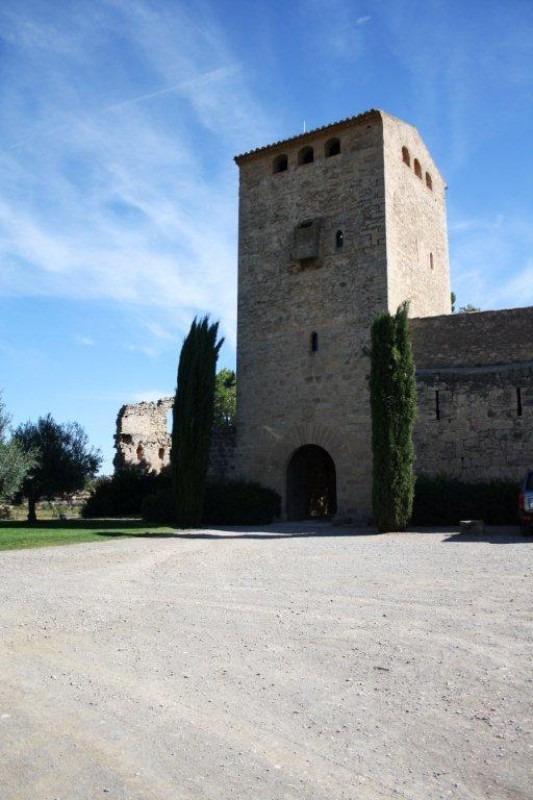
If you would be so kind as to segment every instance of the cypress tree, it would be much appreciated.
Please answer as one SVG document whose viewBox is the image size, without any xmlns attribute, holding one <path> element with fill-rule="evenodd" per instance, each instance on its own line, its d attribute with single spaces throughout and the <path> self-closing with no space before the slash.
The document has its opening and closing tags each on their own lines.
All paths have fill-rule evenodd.
<svg viewBox="0 0 533 800">
<path fill-rule="evenodd" d="M 199 528 L 202 513 L 214 414 L 214 404 L 217 358 L 224 339 L 217 341 L 218 323 L 210 324 L 207 316 L 199 321 L 195 318 L 181 349 L 177 378 L 177 386 L 173 411 L 171 466 L 173 488 L 176 501 L 177 522 L 180 528 Z"/>
<path fill-rule="evenodd" d="M 414 453 L 412 437 L 417 405 L 416 381 L 408 318 L 408 303 L 403 303 L 398 309 L 394 317 L 385 311 L 375 318 L 371 330 L 371 364 L 370 385 L 372 424 L 373 486 L 372 496 L 375 521 L 380 532 L 405 530 L 411 516 L 414 496 L 414 478 L 413 469 Z"/>
</svg>

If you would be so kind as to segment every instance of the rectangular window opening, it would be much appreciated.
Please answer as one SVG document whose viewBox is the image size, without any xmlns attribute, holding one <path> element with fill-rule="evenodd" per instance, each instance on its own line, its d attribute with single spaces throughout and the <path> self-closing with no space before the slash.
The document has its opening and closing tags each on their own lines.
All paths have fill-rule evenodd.
<svg viewBox="0 0 533 800">
<path fill-rule="evenodd" d="M 437 420 L 440 420 L 440 409 L 439 392 L 437 389 L 435 392 L 435 415 Z"/>
<path fill-rule="evenodd" d="M 522 416 L 522 405 L 521 388 L 517 386 L 516 391 L 517 413 L 518 417 Z"/>
</svg>

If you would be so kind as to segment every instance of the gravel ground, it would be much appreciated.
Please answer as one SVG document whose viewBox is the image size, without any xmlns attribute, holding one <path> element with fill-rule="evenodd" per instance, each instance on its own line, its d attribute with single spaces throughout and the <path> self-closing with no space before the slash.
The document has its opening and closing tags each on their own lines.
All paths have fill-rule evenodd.
<svg viewBox="0 0 533 800">
<path fill-rule="evenodd" d="M 0 554 L 0 597 L 2 640 L 0 655 L 0 799 L 5 800 L 204 800 L 381 800 L 386 798 L 530 800 L 533 796 L 532 541 L 504 529 L 490 529 L 482 538 L 441 531 L 381 535 L 322 526 L 285 524 L 258 530 L 209 531 L 158 538 L 118 538 L 114 541 Z"/>
</svg>

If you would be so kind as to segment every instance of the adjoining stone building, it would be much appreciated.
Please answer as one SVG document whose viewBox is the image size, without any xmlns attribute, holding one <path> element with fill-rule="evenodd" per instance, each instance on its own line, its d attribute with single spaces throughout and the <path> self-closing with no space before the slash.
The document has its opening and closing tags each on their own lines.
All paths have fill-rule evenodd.
<svg viewBox="0 0 533 800">
<path fill-rule="evenodd" d="M 376 314 L 385 309 L 394 312 L 402 301 L 410 300 L 421 407 L 415 438 L 418 470 L 430 474 L 442 472 L 470 479 L 485 477 L 519 477 L 533 456 L 533 309 L 451 316 L 446 218 L 445 183 L 416 129 L 382 111 L 372 111 L 236 157 L 240 172 L 238 341 L 237 364 L 237 472 L 269 485 L 281 494 L 286 517 L 296 519 L 312 514 L 335 513 L 366 521 L 371 515 L 371 429 L 368 379 L 370 326 Z"/>
<path fill-rule="evenodd" d="M 505 477 L 518 480 L 533 458 L 533 308 L 471 314 L 451 314 L 445 183 L 415 127 L 376 110 L 235 157 L 240 170 L 237 380 L 237 447 L 226 439 L 221 460 L 212 456 L 211 474 L 240 475 L 276 489 L 283 498 L 283 514 L 290 519 L 335 514 L 367 522 L 371 515 L 371 427 L 368 379 L 370 326 L 376 314 L 386 309 L 392 312 L 405 300 L 409 300 L 420 407 L 415 433 L 416 470 L 428 474 L 444 473 L 468 480 Z M 168 449 L 150 428 L 126 443 L 137 410 L 162 419 L 163 407 L 126 406 L 117 431 L 118 465 L 139 459 L 139 442 L 157 458 L 167 459 Z"/>
</svg>

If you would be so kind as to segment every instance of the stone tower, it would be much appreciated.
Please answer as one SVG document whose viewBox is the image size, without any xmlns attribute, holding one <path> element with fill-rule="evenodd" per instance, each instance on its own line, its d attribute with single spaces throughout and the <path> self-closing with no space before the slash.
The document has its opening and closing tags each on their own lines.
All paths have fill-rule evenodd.
<svg viewBox="0 0 533 800">
<path fill-rule="evenodd" d="M 370 325 L 375 315 L 386 308 L 393 313 L 403 300 L 410 300 L 410 316 L 423 317 L 450 313 L 450 288 L 446 225 L 445 184 L 415 128 L 382 112 L 372 111 L 236 157 L 240 172 L 238 341 L 237 360 L 238 381 L 237 468 L 240 475 L 276 489 L 282 496 L 284 516 L 291 519 L 335 514 L 366 522 L 371 514 L 371 430 L 368 382 Z"/>
</svg>

